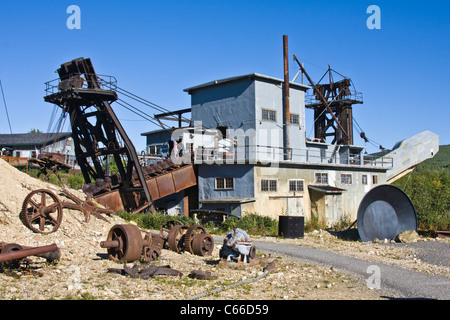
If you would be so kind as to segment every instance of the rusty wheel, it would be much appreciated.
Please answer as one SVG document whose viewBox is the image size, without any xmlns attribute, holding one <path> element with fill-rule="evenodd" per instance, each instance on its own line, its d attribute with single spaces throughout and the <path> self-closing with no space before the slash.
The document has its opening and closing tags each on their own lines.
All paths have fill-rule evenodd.
<svg viewBox="0 0 450 320">
<path fill-rule="evenodd" d="M 48 234 L 56 231 L 59 227 L 62 221 L 63 208 L 61 203 L 57 196 L 52 191 L 45 189 L 39 189 L 30 193 L 25 199 L 22 206 L 22 210 L 20 214 L 20 219 L 25 226 L 34 232 Z"/>
<path fill-rule="evenodd" d="M 193 240 L 192 243 L 192 249 L 194 254 L 201 256 L 207 256 L 211 255 L 214 249 L 214 240 L 212 236 L 208 234 L 204 233 L 206 234 L 199 234 L 195 235 Z"/>
<path fill-rule="evenodd" d="M 141 255 L 143 242 L 140 229 L 134 225 L 124 224 L 118 224 L 111 228 L 108 234 L 107 241 L 102 243 L 101 246 L 108 248 L 108 254 L 110 259 L 116 262 L 131 262 L 139 259 Z"/>
<path fill-rule="evenodd" d="M 160 236 L 164 238 L 167 238 L 171 228 L 176 225 L 182 225 L 184 224 L 177 220 L 171 220 L 167 221 L 161 226 L 160 231 Z"/>
<path fill-rule="evenodd" d="M 256 249 L 255 245 L 252 245 L 250 249 L 249 256 L 252 259 L 254 259 L 256 255 Z"/>
<path fill-rule="evenodd" d="M 193 225 L 189 227 L 186 233 L 184 240 L 184 248 L 185 250 L 190 252 L 190 253 L 194 254 L 192 247 L 192 242 L 195 236 L 199 234 L 206 234 L 206 231 L 204 227 L 200 225 Z"/>
<path fill-rule="evenodd" d="M 8 269 L 18 269 L 20 266 L 22 262 L 22 259 L 16 259 L 12 260 L 6 261 L 2 263 L 3 268 Z M 11 243 L 4 246 L 1 252 L 2 254 L 5 253 L 22 250 L 23 248 L 21 245 L 13 243 Z"/>
<path fill-rule="evenodd" d="M 171 228 L 167 238 L 167 240 L 170 250 L 177 252 L 181 252 L 183 250 L 184 242 L 185 235 L 188 228 L 186 225 L 176 225 Z"/>
</svg>

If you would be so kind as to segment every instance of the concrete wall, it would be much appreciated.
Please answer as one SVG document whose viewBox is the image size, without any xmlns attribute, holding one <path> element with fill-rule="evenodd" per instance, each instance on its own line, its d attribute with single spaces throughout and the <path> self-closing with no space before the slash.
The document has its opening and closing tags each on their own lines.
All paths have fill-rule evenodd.
<svg viewBox="0 0 450 320">
<path fill-rule="evenodd" d="M 316 214 L 330 224 L 338 221 L 344 214 L 355 221 L 359 204 L 366 192 L 367 192 L 376 185 L 386 183 L 386 174 L 384 170 L 368 170 L 364 168 L 329 166 L 319 166 L 293 165 L 280 167 L 270 166 L 255 166 L 255 172 L 254 193 L 257 200 L 253 205 L 253 209 L 256 213 L 276 218 L 281 214 L 295 215 L 295 207 L 299 208 L 296 215 L 303 215 L 307 219 L 311 218 L 311 213 Z M 315 181 L 315 173 L 328 173 L 328 186 L 346 189 L 339 195 L 331 194 L 327 194 L 317 191 L 309 190 L 308 185 L 318 185 Z M 261 191 L 261 179 L 273 179 L 277 180 L 277 192 Z M 289 179 L 303 180 L 304 187 L 303 192 L 293 192 L 289 191 Z M 352 184 L 345 184 L 341 183 L 341 174 L 350 174 L 352 178 Z M 367 176 L 367 184 L 362 183 L 363 175 Z M 377 184 L 373 184 L 373 176 L 377 175 Z"/>
</svg>

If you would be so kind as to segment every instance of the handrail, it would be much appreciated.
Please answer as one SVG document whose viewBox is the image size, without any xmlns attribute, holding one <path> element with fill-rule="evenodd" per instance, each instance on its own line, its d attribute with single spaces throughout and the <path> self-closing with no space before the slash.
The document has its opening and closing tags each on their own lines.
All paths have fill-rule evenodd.
<svg viewBox="0 0 450 320">
<path fill-rule="evenodd" d="M 88 81 L 86 80 L 87 76 L 92 76 L 92 77 L 96 76 L 101 89 L 114 91 L 117 90 L 117 80 L 114 76 L 93 74 L 73 73 L 68 78 L 64 79 L 56 78 L 56 79 L 45 82 L 45 89 L 46 95 L 50 95 L 62 91 L 60 86 L 61 82 L 68 81 L 71 79 L 78 79 L 82 80 L 78 84 L 78 88 L 88 88 Z M 76 87 L 75 83 L 72 87 Z"/>
<path fill-rule="evenodd" d="M 197 163 L 204 161 L 210 163 L 216 161 L 254 161 L 277 162 L 285 160 L 285 155 L 289 155 L 292 162 L 299 163 L 315 164 L 318 163 L 323 164 L 352 165 L 391 168 L 393 167 L 393 158 L 388 156 L 380 158 L 359 154 L 349 154 L 343 157 L 337 151 L 337 146 L 332 150 L 313 148 L 286 148 L 275 146 L 253 145 L 237 147 L 232 146 L 225 148 L 199 147 L 194 150 L 194 158 Z"/>
</svg>

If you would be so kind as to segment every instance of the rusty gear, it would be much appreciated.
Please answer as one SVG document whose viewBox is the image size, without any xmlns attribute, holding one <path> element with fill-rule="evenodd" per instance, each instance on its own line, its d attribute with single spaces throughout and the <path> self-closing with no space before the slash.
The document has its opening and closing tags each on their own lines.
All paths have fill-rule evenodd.
<svg viewBox="0 0 450 320">
<path fill-rule="evenodd" d="M 201 234 L 206 234 L 206 231 L 204 227 L 200 225 L 191 225 L 187 230 L 184 239 L 184 250 L 185 250 L 193 254 L 194 254 L 194 252 L 192 246 L 192 242 L 195 236 Z"/>
<path fill-rule="evenodd" d="M 61 203 L 57 196 L 52 191 L 45 189 L 37 189 L 39 190 L 32 191 L 25 199 L 22 206 L 22 210 L 20 214 L 20 219 L 25 226 L 34 232 L 46 234 L 56 231 L 59 227 L 62 221 L 62 212 L 63 208 Z"/>
</svg>

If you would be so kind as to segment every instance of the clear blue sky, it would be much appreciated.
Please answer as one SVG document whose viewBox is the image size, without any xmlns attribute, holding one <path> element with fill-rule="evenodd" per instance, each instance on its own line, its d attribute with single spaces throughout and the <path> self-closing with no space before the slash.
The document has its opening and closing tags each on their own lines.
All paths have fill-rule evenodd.
<svg viewBox="0 0 450 320">
<path fill-rule="evenodd" d="M 337 71 L 351 78 L 357 90 L 364 94 L 364 104 L 354 106 L 354 117 L 369 138 L 389 149 L 397 142 L 426 129 L 440 135 L 440 144 L 450 144 L 449 116 L 450 68 L 450 2 L 446 1 L 300 1 L 251 0 L 203 1 L 2 1 L 0 7 L 0 78 L 2 82 L 13 133 L 22 133 L 34 128 L 47 131 L 53 106 L 43 101 L 45 82 L 57 78 L 56 69 L 63 63 L 79 57 L 91 58 L 97 73 L 116 76 L 119 86 L 170 110 L 182 109 L 190 106 L 190 97 L 183 89 L 213 80 L 250 73 L 259 73 L 283 79 L 283 64 L 282 35 L 288 35 L 290 57 L 295 53 L 315 82 L 321 77 L 329 64 Z M 145 148 L 145 138 L 139 135 L 158 127 L 113 103 L 114 108 L 138 152 Z M 67 7 L 74 4 L 81 8 L 81 30 L 70 30 L 66 27 Z M 368 5 L 379 5 L 381 12 L 381 30 L 369 30 L 366 25 Z M 0 134 L 10 132 L 2 99 L 0 101 Z M 291 79 L 299 69 L 290 58 Z M 312 134 L 312 119 L 307 119 L 307 132 Z M 365 145 L 355 132 L 355 144 Z M 378 151 L 371 144 L 367 144 L 368 153 Z"/>
</svg>

